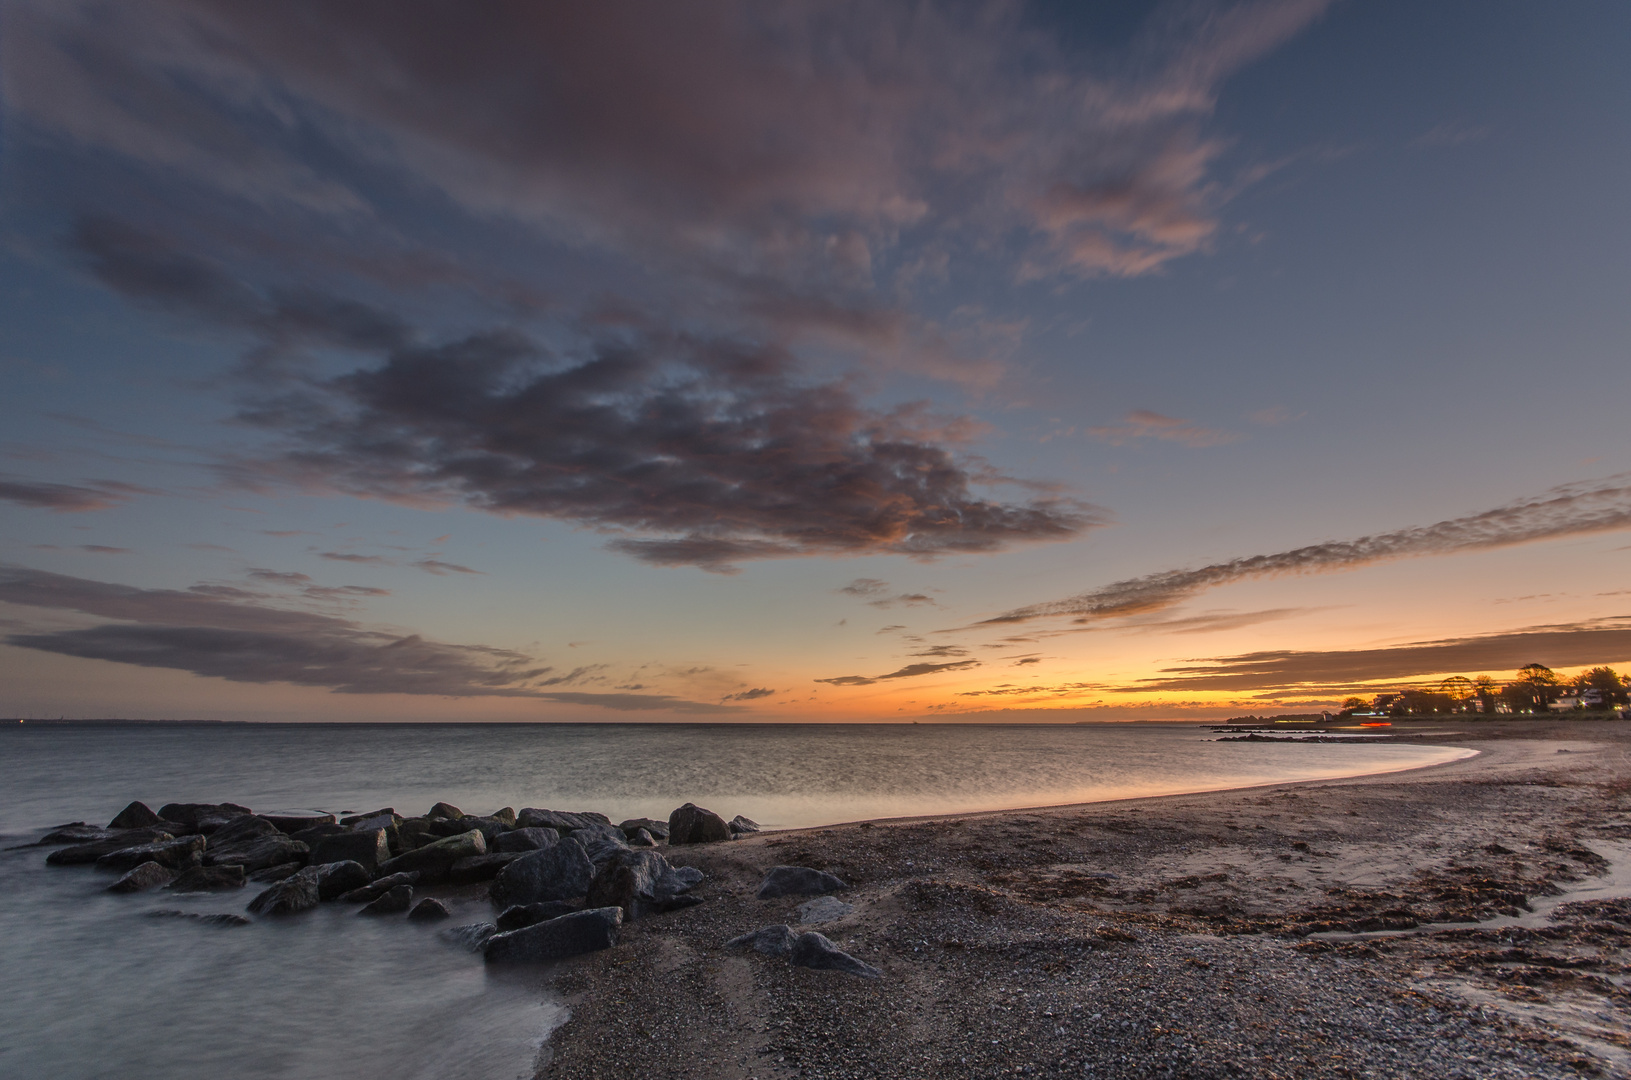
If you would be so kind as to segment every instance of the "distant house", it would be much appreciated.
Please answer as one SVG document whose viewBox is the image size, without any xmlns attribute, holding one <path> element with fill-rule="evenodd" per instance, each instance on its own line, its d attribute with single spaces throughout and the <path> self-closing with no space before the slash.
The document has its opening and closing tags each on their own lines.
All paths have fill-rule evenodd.
<svg viewBox="0 0 1631 1080">
<path fill-rule="evenodd" d="M 1552 711 L 1559 712 L 1574 711 L 1582 706 L 1582 699 L 1574 696 L 1563 696 L 1548 704 L 1548 708 Z"/>
</svg>

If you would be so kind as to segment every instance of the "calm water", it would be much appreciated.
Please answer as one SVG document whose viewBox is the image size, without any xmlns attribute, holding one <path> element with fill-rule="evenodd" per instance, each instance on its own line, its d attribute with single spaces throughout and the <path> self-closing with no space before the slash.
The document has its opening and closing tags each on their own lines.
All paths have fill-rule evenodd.
<svg viewBox="0 0 1631 1080">
<path fill-rule="evenodd" d="M 1194 726 L 1126 724 L 1065 726 L 391 725 L 6 726 L 0 729 L 0 846 L 31 842 L 44 827 L 75 819 L 103 824 L 129 801 L 235 801 L 260 809 L 310 808 L 359 812 L 389 805 L 412 815 L 443 799 L 474 813 L 529 806 L 662 818 L 684 800 L 776 827 L 1109 799 L 1389 771 L 1453 760 L 1471 752 L 1447 747 L 1217 743 Z M 489 974 L 479 958 L 440 939 L 436 929 L 396 919 L 360 919 L 336 904 L 297 917 L 226 928 L 145 914 L 158 908 L 239 912 L 252 894 L 107 896 L 108 875 L 84 868 L 47 868 L 38 848 L 0 852 L 0 1076 L 62 1080 L 329 1080 L 504 1080 L 530 1074 L 547 1031 L 564 1017 L 533 972 Z M 489 920 L 485 904 L 466 903 L 454 923 Z"/>
</svg>

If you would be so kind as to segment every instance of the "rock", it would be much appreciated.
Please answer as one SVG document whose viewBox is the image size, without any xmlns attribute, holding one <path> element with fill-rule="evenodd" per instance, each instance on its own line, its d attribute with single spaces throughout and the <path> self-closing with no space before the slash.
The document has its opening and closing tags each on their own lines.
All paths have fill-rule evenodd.
<svg viewBox="0 0 1631 1080">
<path fill-rule="evenodd" d="M 358 832 L 370 832 L 376 829 L 383 829 L 386 834 L 387 842 L 391 855 L 400 854 L 407 849 L 401 844 L 400 829 L 402 819 L 394 814 L 389 812 L 356 819 L 346 818 L 341 824 L 349 823 L 347 827 Z"/>
<path fill-rule="evenodd" d="M 834 943 L 818 932 L 808 931 L 798 936 L 789 954 L 789 960 L 795 966 L 841 971 L 865 978 L 878 978 L 883 974 L 880 970 L 838 949 Z"/>
<path fill-rule="evenodd" d="M 401 854 L 466 831 L 455 821 L 448 819 L 410 818 L 403 820 L 397 830 L 397 847 Z"/>
<path fill-rule="evenodd" d="M 429 818 L 439 818 L 457 820 L 466 816 L 462 810 L 445 802 L 437 802 L 425 816 Z"/>
<path fill-rule="evenodd" d="M 418 871 L 424 884 L 436 884 L 446 881 L 453 864 L 461 859 L 487 854 L 485 839 L 479 831 L 472 830 L 450 837 L 443 838 L 395 857 L 380 865 L 380 872 L 387 874 L 410 871 Z"/>
<path fill-rule="evenodd" d="M 616 907 L 605 907 L 576 912 L 520 929 L 496 934 L 487 939 L 483 947 L 484 957 L 490 963 L 544 963 L 609 948 L 617 944 L 623 911 Z"/>
<path fill-rule="evenodd" d="M 248 926 L 253 921 L 241 915 L 230 913 L 203 913 L 171 909 L 158 909 L 146 913 L 147 917 L 162 918 L 175 918 L 191 920 L 205 925 L 220 926 Z"/>
<path fill-rule="evenodd" d="M 798 921 L 802 924 L 822 924 L 843 918 L 853 913 L 854 905 L 839 900 L 831 896 L 822 896 L 799 905 L 797 909 Z"/>
<path fill-rule="evenodd" d="M 370 884 L 353 890 L 338 897 L 341 902 L 354 903 L 367 903 L 376 900 L 393 888 L 402 885 L 412 885 L 418 882 L 420 875 L 416 872 L 403 872 L 380 878 Z"/>
<path fill-rule="evenodd" d="M 108 829 L 129 829 L 156 826 L 163 820 L 145 804 L 139 801 L 131 801 L 109 824 Z"/>
<path fill-rule="evenodd" d="M 582 844 L 592 863 L 599 867 L 618 854 L 630 850 L 622 831 L 612 825 L 592 825 L 572 832 L 570 836 Z"/>
<path fill-rule="evenodd" d="M 309 847 L 274 829 L 264 834 L 221 844 L 212 843 L 205 852 L 204 861 L 206 865 L 242 865 L 248 873 L 291 862 L 304 864 L 308 861 Z"/>
<path fill-rule="evenodd" d="M 270 821 L 254 815 L 240 815 L 223 824 L 211 834 L 209 844 L 211 848 L 225 847 L 240 842 L 247 842 L 266 836 L 279 834 L 280 830 Z"/>
<path fill-rule="evenodd" d="M 551 847 L 528 853 L 510 863 L 497 874 L 490 889 L 490 895 L 495 906 L 500 909 L 519 904 L 530 904 L 543 901 L 572 899 L 584 895 L 595 873 L 594 867 L 582 845 L 572 838 L 568 838 Z"/>
<path fill-rule="evenodd" d="M 144 862 L 153 861 L 174 871 L 198 864 L 206 843 L 202 836 L 187 836 L 175 839 L 164 840 L 112 852 L 97 859 L 96 866 L 100 869 L 123 872 L 132 869 Z"/>
<path fill-rule="evenodd" d="M 360 825 L 366 829 L 386 826 L 371 824 L 375 818 L 389 818 L 393 824 L 399 823 L 401 819 L 392 808 L 387 807 L 361 814 L 342 817 L 338 823 L 348 828 L 355 828 Z"/>
<path fill-rule="evenodd" d="M 488 816 L 502 822 L 512 829 L 517 826 L 517 816 L 515 810 L 510 807 L 504 807 Z"/>
<path fill-rule="evenodd" d="M 208 834 L 235 817 L 253 814 L 249 808 L 235 804 L 173 803 L 162 806 L 158 812 L 162 819 L 184 825 L 195 831 Z"/>
<path fill-rule="evenodd" d="M 492 923 L 477 923 L 442 929 L 437 936 L 473 952 L 480 952 L 487 939 L 498 931 Z"/>
<path fill-rule="evenodd" d="M 290 833 L 290 838 L 314 847 L 318 841 L 334 835 L 346 835 L 354 831 L 336 822 L 316 825 Z"/>
<path fill-rule="evenodd" d="M 170 832 L 155 828 L 123 831 L 119 835 L 96 841 L 76 844 L 53 851 L 45 858 L 48 865 L 78 865 L 97 862 L 101 858 L 108 854 L 146 844 L 171 840 L 175 837 Z"/>
<path fill-rule="evenodd" d="M 258 816 L 274 825 L 278 830 L 286 834 L 292 834 L 319 825 L 337 824 L 335 814 L 312 810 L 282 810 L 284 811 L 263 812 Z"/>
<path fill-rule="evenodd" d="M 791 895 L 816 895 L 849 889 L 848 884 L 831 874 L 811 868 L 791 866 L 776 866 L 767 872 L 757 893 L 757 899 L 769 899 Z"/>
<path fill-rule="evenodd" d="M 610 824 L 609 818 L 597 813 L 571 813 L 531 808 L 523 808 L 517 816 L 518 827 L 546 827 L 555 829 L 562 834 L 568 834 L 574 830 L 596 824 Z"/>
<path fill-rule="evenodd" d="M 272 866 L 249 874 L 247 880 L 259 883 L 275 883 L 286 879 L 301 870 L 301 864 L 297 862 L 289 862 Z"/>
<path fill-rule="evenodd" d="M 174 871 L 154 861 L 146 861 L 131 869 L 106 889 L 109 893 L 122 894 L 144 891 L 162 886 L 176 877 Z"/>
<path fill-rule="evenodd" d="M 627 837 L 632 838 L 635 831 L 643 829 L 655 839 L 666 839 L 669 835 L 667 822 L 655 819 L 647 818 L 637 818 L 624 821 L 617 826 Z"/>
<path fill-rule="evenodd" d="M 371 883 L 373 876 L 370 870 L 357 861 L 342 860 L 314 865 L 318 875 L 319 899 L 323 901 L 333 900 Z"/>
<path fill-rule="evenodd" d="M 668 841 L 671 846 L 726 841 L 732 838 L 727 822 L 717 814 L 691 803 L 687 803 L 672 812 L 668 822 Z"/>
<path fill-rule="evenodd" d="M 453 863 L 449 870 L 448 879 L 452 885 L 463 885 L 492 880 L 504 866 L 522 856 L 524 852 L 500 852 L 464 858 Z"/>
<path fill-rule="evenodd" d="M 507 908 L 497 917 L 496 925 L 497 931 L 508 931 L 518 929 L 575 912 L 577 908 L 571 904 L 559 901 L 547 901 L 526 905 L 515 905 Z"/>
<path fill-rule="evenodd" d="M 790 954 L 799 936 L 785 924 L 777 924 L 732 939 L 726 943 L 726 948 L 751 948 L 756 951 L 770 956 L 785 957 Z"/>
<path fill-rule="evenodd" d="M 251 913 L 269 916 L 291 914 L 316 907 L 319 902 L 318 867 L 307 867 L 260 893 L 247 906 Z"/>
<path fill-rule="evenodd" d="M 523 852 L 543 849 L 554 845 L 560 839 L 560 834 L 555 829 L 544 827 L 526 827 L 514 829 L 497 837 L 490 846 L 496 852 Z"/>
<path fill-rule="evenodd" d="M 452 913 L 440 900 L 426 897 L 418 902 L 408 913 L 408 919 L 418 921 L 434 921 L 450 918 Z"/>
<path fill-rule="evenodd" d="M 362 865 L 372 876 L 391 856 L 386 832 L 382 827 L 366 831 L 345 831 L 326 836 L 311 843 L 310 859 L 316 864 L 344 861 L 351 861 Z"/>
<path fill-rule="evenodd" d="M 592 908 L 615 906 L 623 911 L 625 919 L 631 920 L 700 903 L 702 898 L 686 895 L 695 882 L 690 875 L 679 875 L 662 855 L 654 851 L 623 851 L 605 863 L 588 886 L 585 903 Z"/>
<path fill-rule="evenodd" d="M 737 815 L 728 822 L 728 826 L 733 835 L 738 835 L 756 833 L 761 830 L 761 826 L 756 822 L 741 815 Z"/>
<path fill-rule="evenodd" d="M 630 833 L 626 834 L 628 846 L 632 848 L 652 848 L 657 846 L 657 841 L 645 828 L 639 828 Z"/>
<path fill-rule="evenodd" d="M 375 915 L 398 914 L 408 910 L 412 902 L 413 889 L 407 885 L 396 885 L 378 898 L 359 910 L 358 915 Z"/>
<path fill-rule="evenodd" d="M 83 822 L 76 822 L 57 826 L 31 846 L 78 845 L 104 842 L 120 838 L 126 830 L 117 830 L 89 825 Z M 163 830 L 170 835 L 176 834 L 171 830 Z"/>
<path fill-rule="evenodd" d="M 495 818 L 487 817 L 467 816 L 456 820 L 457 824 L 463 831 L 474 830 L 481 832 L 490 849 L 496 838 L 509 832 L 514 827 Z"/>
<path fill-rule="evenodd" d="M 241 888 L 245 886 L 246 878 L 244 868 L 238 865 L 206 866 L 188 868 L 167 885 L 167 890 L 182 892 L 201 892 Z"/>
</svg>

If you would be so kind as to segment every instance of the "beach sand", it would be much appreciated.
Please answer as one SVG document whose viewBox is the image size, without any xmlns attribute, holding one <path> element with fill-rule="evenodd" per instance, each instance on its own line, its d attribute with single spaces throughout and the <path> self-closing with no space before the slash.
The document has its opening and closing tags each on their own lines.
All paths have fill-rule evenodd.
<svg viewBox="0 0 1631 1080">
<path fill-rule="evenodd" d="M 1631 1076 L 1631 968 L 1631 723 L 1542 720 L 1399 725 L 1429 743 L 1477 748 L 1477 758 L 1405 773 L 1119 802 L 835 826 L 669 850 L 671 861 L 704 869 L 703 905 L 626 924 L 621 947 L 561 965 L 550 978 L 573 1014 L 551 1037 L 539 1075 L 551 1078 L 999 1077 L 1472 1077 Z M 878 980 L 791 966 L 784 960 L 724 947 L 730 937 L 782 922 L 817 930 L 883 973 Z M 821 868 L 846 879 L 852 914 L 818 926 L 797 925 L 800 898 L 754 899 L 763 872 L 781 863 Z"/>
</svg>

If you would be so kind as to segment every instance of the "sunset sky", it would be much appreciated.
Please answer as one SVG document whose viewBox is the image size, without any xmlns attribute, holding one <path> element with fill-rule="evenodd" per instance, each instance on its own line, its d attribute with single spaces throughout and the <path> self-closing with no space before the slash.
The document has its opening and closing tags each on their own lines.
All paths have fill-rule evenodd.
<svg viewBox="0 0 1631 1080">
<path fill-rule="evenodd" d="M 1348 695 L 1545 663 L 1562 671 L 1631 660 L 1631 7 L 1620 0 L 1163 3 L 622 2 L 605 4 L 10 0 L 0 11 L 0 715 L 292 720 L 1061 720 L 1202 717 L 1329 708 Z"/>
</svg>

